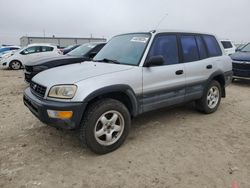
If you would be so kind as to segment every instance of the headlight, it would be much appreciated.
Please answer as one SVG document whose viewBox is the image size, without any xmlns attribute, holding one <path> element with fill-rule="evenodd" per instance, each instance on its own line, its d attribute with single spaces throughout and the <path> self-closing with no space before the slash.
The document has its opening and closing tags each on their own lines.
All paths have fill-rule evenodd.
<svg viewBox="0 0 250 188">
<path fill-rule="evenodd" d="M 48 97 L 63 99 L 72 99 L 74 96 L 76 92 L 77 88 L 77 86 L 75 85 L 56 85 L 58 86 L 54 86 L 50 89 Z"/>
</svg>

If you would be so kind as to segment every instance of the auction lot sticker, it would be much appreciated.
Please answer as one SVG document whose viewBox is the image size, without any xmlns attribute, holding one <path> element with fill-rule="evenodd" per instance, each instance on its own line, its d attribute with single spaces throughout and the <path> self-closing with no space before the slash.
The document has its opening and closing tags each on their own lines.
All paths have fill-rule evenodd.
<svg viewBox="0 0 250 188">
<path fill-rule="evenodd" d="M 131 40 L 131 42 L 137 42 L 146 43 L 147 42 L 149 38 L 147 37 L 133 37 Z"/>
</svg>

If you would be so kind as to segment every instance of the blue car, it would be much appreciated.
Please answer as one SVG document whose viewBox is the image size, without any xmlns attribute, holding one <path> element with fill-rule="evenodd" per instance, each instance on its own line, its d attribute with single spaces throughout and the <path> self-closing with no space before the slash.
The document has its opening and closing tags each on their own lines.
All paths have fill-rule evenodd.
<svg viewBox="0 0 250 188">
<path fill-rule="evenodd" d="M 5 47 L 0 47 L 0 56 L 10 51 L 14 51 L 20 49 L 20 47 L 16 46 L 3 46 Z"/>
<path fill-rule="evenodd" d="M 233 62 L 233 73 L 234 78 L 250 78 L 250 43 L 249 43 L 246 45 L 237 52 L 231 55 L 230 57 L 232 58 Z"/>
</svg>

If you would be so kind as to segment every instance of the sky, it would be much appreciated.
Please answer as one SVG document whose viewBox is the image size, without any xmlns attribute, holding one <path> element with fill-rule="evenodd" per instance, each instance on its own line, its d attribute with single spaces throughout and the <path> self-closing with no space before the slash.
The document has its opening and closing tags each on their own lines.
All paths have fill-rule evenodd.
<svg viewBox="0 0 250 188">
<path fill-rule="evenodd" d="M 19 40 L 21 36 L 43 36 L 45 31 L 45 36 L 68 37 L 103 37 L 110 39 L 113 36 L 122 33 L 153 30 L 157 28 L 160 29 L 181 30 L 194 31 L 213 33 L 222 39 L 230 39 L 238 43 L 250 41 L 250 13 L 249 9 L 250 5 L 250 0 L 0 0 L 0 44 L 20 44 Z"/>
</svg>

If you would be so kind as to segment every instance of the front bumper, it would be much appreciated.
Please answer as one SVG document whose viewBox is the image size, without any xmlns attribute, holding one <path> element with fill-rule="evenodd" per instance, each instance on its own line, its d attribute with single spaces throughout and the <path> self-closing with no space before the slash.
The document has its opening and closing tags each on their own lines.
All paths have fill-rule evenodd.
<svg viewBox="0 0 250 188">
<path fill-rule="evenodd" d="M 233 69 L 233 76 L 235 77 L 250 78 L 250 70 L 238 69 Z"/>
<path fill-rule="evenodd" d="M 46 124 L 56 127 L 58 127 L 66 129 L 75 129 L 79 127 L 80 125 L 83 114 L 86 107 L 86 103 L 80 102 L 63 102 L 51 101 L 39 98 L 32 93 L 29 87 L 24 92 L 24 94 L 23 99 L 24 103 L 35 116 L 41 121 Z M 64 119 L 50 118 L 48 115 L 47 110 L 68 111 L 73 111 L 73 116 L 69 119 Z"/>
<path fill-rule="evenodd" d="M 0 60 L 0 69 L 8 69 L 9 67 L 8 63 L 6 62 L 1 62 Z"/>
<path fill-rule="evenodd" d="M 238 61 L 233 61 L 233 76 L 235 77 L 250 78 L 250 62 Z"/>
<path fill-rule="evenodd" d="M 26 82 L 30 83 L 32 79 L 37 73 L 35 73 L 27 72 L 25 69 L 24 73 L 25 79 Z"/>
</svg>

